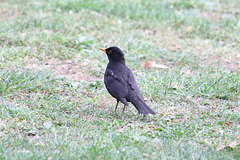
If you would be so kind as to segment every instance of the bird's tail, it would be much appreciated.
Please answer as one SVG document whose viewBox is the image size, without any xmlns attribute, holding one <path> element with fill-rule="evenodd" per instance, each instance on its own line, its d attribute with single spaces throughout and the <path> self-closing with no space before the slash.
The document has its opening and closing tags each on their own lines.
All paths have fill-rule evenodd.
<svg viewBox="0 0 240 160">
<path fill-rule="evenodd" d="M 132 103 L 138 111 L 139 113 L 144 114 L 148 114 L 148 113 L 152 114 L 156 114 L 143 100 L 136 98 L 132 98 L 131 101 Z"/>
</svg>

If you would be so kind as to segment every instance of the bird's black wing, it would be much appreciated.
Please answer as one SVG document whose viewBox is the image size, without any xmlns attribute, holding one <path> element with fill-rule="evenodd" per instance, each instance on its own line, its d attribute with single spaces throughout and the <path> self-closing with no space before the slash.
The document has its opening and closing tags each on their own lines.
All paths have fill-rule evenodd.
<svg viewBox="0 0 240 160">
<path fill-rule="evenodd" d="M 115 73 L 110 69 L 108 69 L 105 74 L 104 82 L 106 86 L 107 89 L 112 96 L 119 100 L 126 105 L 128 105 L 126 100 L 126 96 L 128 93 L 127 87 L 127 83 L 126 83 L 121 75 L 118 75 Z"/>
<path fill-rule="evenodd" d="M 146 104 L 142 95 L 135 79 L 134 78 L 134 77 L 130 69 L 128 69 L 128 85 L 129 87 L 128 94 L 127 98 L 129 102 L 130 101 L 140 113 L 145 114 L 152 113 L 150 114 L 155 114 L 155 112 Z"/>
<path fill-rule="evenodd" d="M 134 93 L 140 97 L 138 98 L 144 99 L 139 88 L 137 83 L 130 69 L 128 69 L 128 84 L 130 85 L 131 91 L 132 89 Z"/>
</svg>

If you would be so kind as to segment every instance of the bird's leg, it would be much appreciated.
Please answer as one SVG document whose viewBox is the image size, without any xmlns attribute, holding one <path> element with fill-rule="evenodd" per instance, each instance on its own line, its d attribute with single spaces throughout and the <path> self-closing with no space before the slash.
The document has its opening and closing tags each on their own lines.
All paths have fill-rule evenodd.
<svg viewBox="0 0 240 160">
<path fill-rule="evenodd" d="M 126 105 L 124 105 L 123 112 L 123 114 L 126 106 Z"/>
<path fill-rule="evenodd" d="M 118 99 L 117 102 L 114 112 L 116 112 L 119 101 Z"/>
</svg>

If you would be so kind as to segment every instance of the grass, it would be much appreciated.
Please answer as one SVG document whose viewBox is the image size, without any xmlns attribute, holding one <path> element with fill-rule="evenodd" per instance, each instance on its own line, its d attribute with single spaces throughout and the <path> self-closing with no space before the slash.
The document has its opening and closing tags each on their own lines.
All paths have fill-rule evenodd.
<svg viewBox="0 0 240 160">
<path fill-rule="evenodd" d="M 150 159 L 240 159 L 240 153 L 240 74 L 239 69 L 240 38 L 240 23 L 239 4 L 237 0 L 225 1 L 183 0 L 165 1 L 121 0 L 111 1 L 65 0 L 67 1 L 45 0 L 38 1 L 30 0 L 11 0 L 9 1 L 0 1 L 0 144 L 0 159 Z M 122 103 L 116 113 L 112 113 L 116 101 L 107 93 L 103 81 L 103 76 L 107 61 L 107 57 L 97 48 L 114 46 L 118 46 L 125 52 L 126 64 L 131 68 L 146 99 L 148 104 L 158 114 L 144 116 L 138 114 L 135 108 L 131 105 L 122 113 Z M 170 69 L 144 68 L 140 66 L 147 60 L 154 61 L 158 64 L 165 64 Z M 238 146 L 226 147 L 235 141 Z M 222 145 L 226 146 L 222 149 L 218 149 Z"/>
</svg>

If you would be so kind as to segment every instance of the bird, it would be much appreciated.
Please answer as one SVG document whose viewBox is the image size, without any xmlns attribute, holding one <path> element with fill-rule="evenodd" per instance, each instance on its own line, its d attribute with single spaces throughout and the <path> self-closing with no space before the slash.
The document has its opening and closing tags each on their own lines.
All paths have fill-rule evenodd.
<svg viewBox="0 0 240 160">
<path fill-rule="evenodd" d="M 116 112 L 118 105 L 119 101 L 123 103 L 124 104 L 123 113 L 124 111 L 126 106 L 128 106 L 128 102 L 131 102 L 135 107 L 138 111 L 139 113 L 144 114 L 155 114 L 155 112 L 146 104 L 135 79 L 131 70 L 126 66 L 125 61 L 124 54 L 121 50 L 121 49 L 115 46 L 104 49 L 106 48 L 101 48 L 99 49 L 105 52 L 107 56 L 109 61 L 104 75 L 104 83 L 108 91 L 117 101 L 117 103 L 114 112 Z"/>
</svg>

